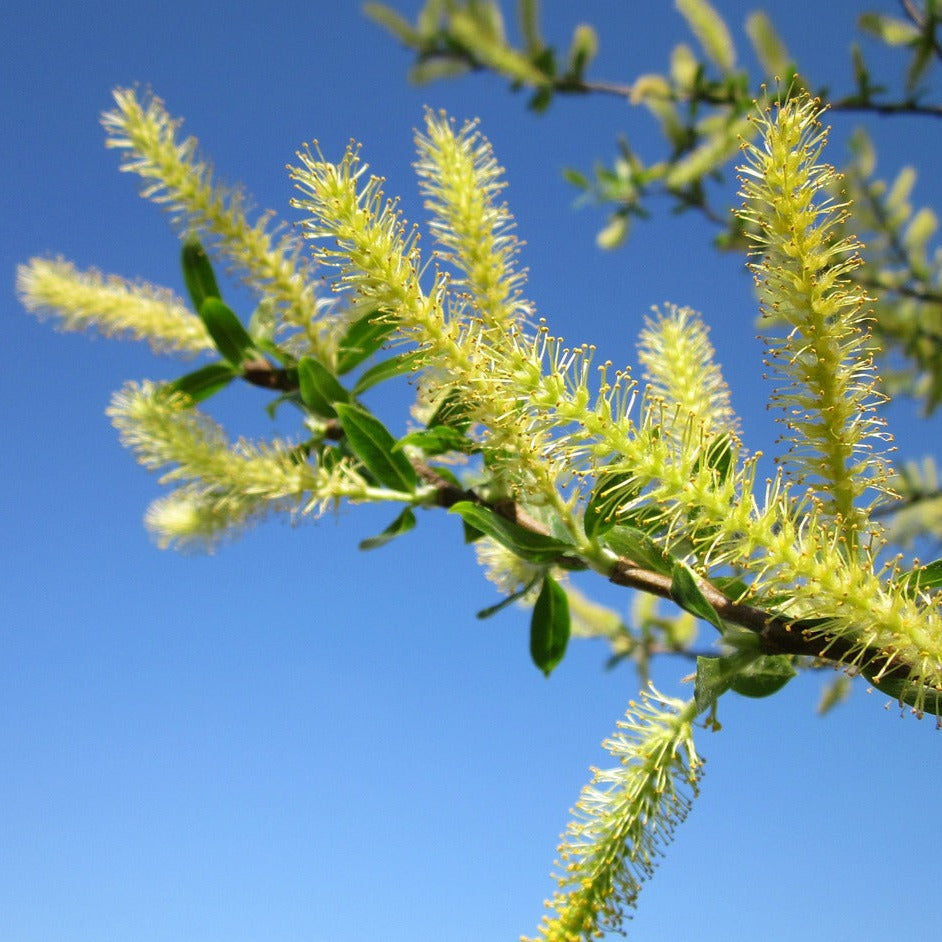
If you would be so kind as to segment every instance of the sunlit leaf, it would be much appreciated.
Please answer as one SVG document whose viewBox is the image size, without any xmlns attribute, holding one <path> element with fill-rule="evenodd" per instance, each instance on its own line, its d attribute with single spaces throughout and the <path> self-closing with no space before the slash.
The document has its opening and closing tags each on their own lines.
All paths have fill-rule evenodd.
<svg viewBox="0 0 942 942">
<path fill-rule="evenodd" d="M 395 439 L 379 420 L 361 407 L 349 404 L 337 403 L 336 409 L 339 420 L 351 449 L 380 483 L 394 490 L 410 492 L 416 488 L 417 475 L 407 457 L 401 452 L 394 451 Z"/>
<path fill-rule="evenodd" d="M 550 562 L 573 549 L 571 545 L 552 537 L 533 532 L 499 515 L 489 507 L 466 501 L 462 501 L 452 506 L 451 511 L 460 515 L 464 521 L 476 530 L 494 539 L 522 558 L 532 562 L 543 563 Z"/>
<path fill-rule="evenodd" d="M 253 341 L 233 311 L 219 297 L 209 296 L 204 299 L 199 309 L 199 314 L 218 351 L 226 360 L 235 365 L 240 365 L 250 356 L 253 349 Z"/>
<path fill-rule="evenodd" d="M 680 607 L 694 615 L 709 622 L 722 631 L 723 625 L 716 611 L 700 589 L 692 572 L 682 561 L 675 561 L 672 569 L 671 597 Z"/>
<path fill-rule="evenodd" d="M 570 619 L 568 599 L 564 590 L 548 573 L 543 579 L 543 584 L 532 613 L 530 636 L 530 649 L 532 660 L 547 677 L 561 661 L 565 653 L 570 634 Z"/>
<path fill-rule="evenodd" d="M 191 237 L 186 240 L 181 251 L 181 259 L 184 281 L 193 303 L 194 310 L 199 312 L 204 301 L 209 297 L 222 298 L 213 269 L 207 254 L 201 243 L 196 239 Z"/>
<path fill-rule="evenodd" d="M 396 327 L 392 319 L 383 317 L 377 310 L 372 310 L 351 324 L 338 344 L 337 371 L 338 375 L 342 375 L 355 367 L 381 347 L 384 340 Z"/>
<path fill-rule="evenodd" d="M 413 529 L 416 525 L 416 520 L 414 512 L 410 507 L 406 507 L 395 519 L 392 523 L 379 534 L 360 542 L 359 549 L 364 550 L 372 550 L 385 545 L 401 535 Z"/>
<path fill-rule="evenodd" d="M 194 403 L 200 402 L 208 398 L 229 384 L 239 374 L 239 370 L 226 362 L 217 362 L 188 373 L 169 384 L 171 389 L 184 393 L 192 399 Z"/>
<path fill-rule="evenodd" d="M 603 542 L 615 553 L 642 568 L 649 569 L 662 575 L 672 575 L 676 561 L 673 557 L 658 546 L 647 534 L 633 527 L 618 525 L 604 533 Z"/>
<path fill-rule="evenodd" d="M 358 379 L 353 388 L 353 394 L 358 396 L 367 390 L 380 383 L 397 376 L 412 372 L 420 367 L 424 360 L 424 354 L 421 350 L 408 353 L 403 353 L 382 361 L 365 371 Z"/>
<path fill-rule="evenodd" d="M 297 368 L 301 399 L 308 408 L 317 415 L 330 418 L 337 417 L 336 404 L 350 401 L 350 395 L 333 374 L 316 358 L 305 356 L 298 363 Z"/>
</svg>

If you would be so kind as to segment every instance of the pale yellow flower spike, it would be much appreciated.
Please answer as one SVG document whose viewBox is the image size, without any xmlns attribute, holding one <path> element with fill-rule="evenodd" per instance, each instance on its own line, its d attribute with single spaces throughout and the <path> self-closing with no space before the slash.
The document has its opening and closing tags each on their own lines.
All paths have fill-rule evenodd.
<svg viewBox="0 0 942 942">
<path fill-rule="evenodd" d="M 791 447 L 784 465 L 794 480 L 810 490 L 824 511 L 835 519 L 849 547 L 855 547 L 866 520 L 856 501 L 867 489 L 886 490 L 888 473 L 880 453 L 888 436 L 874 407 L 885 399 L 879 392 L 873 365 L 865 292 L 847 277 L 860 263 L 857 242 L 836 236 L 847 211 L 829 195 L 838 178 L 832 167 L 819 161 L 828 133 L 820 124 L 820 104 L 803 95 L 759 111 L 757 121 L 763 140 L 744 146 L 745 164 L 740 169 L 745 204 L 739 215 L 755 227 L 755 273 L 763 312 L 791 328 L 786 337 L 769 341 L 771 357 L 784 384 L 773 397 L 787 410 L 783 420 Z"/>
<path fill-rule="evenodd" d="M 106 336 L 127 335 L 135 339 L 147 341 L 155 352 L 199 353 L 214 350 L 213 344 L 202 322 L 171 291 L 141 282 L 130 282 L 116 276 L 105 276 L 93 269 L 79 271 L 67 261 L 36 258 L 18 267 L 16 285 L 18 295 L 27 310 L 38 315 L 55 317 L 63 330 L 74 331 L 94 328 Z"/>
<path fill-rule="evenodd" d="M 668 412 L 679 411 L 680 428 L 688 417 L 710 437 L 720 433 L 735 434 L 739 424 L 731 407 L 729 389 L 714 358 L 714 350 L 708 338 L 708 330 L 697 313 L 689 308 L 668 305 L 666 313 L 654 308 L 654 318 L 647 318 L 639 340 L 639 359 L 644 368 L 644 377 L 647 382 L 647 396 L 664 402 Z M 675 432 L 678 428 L 676 424 L 667 427 Z"/>
<path fill-rule="evenodd" d="M 525 273 L 514 269 L 514 261 L 518 251 L 518 242 L 513 233 L 514 223 L 506 205 L 496 202 L 506 182 L 489 143 L 477 130 L 475 122 L 467 122 L 457 134 L 452 123 L 444 114 L 436 115 L 429 110 L 426 114 L 425 133 L 416 135 L 418 158 L 415 166 L 426 201 L 425 206 L 433 215 L 429 229 L 445 251 L 439 256 L 454 265 L 465 277 L 452 283 L 467 286 L 473 296 L 476 312 L 493 331 L 492 343 L 499 343 L 510 326 L 518 322 L 529 307 L 520 299 L 520 289 L 525 280 Z"/>
<path fill-rule="evenodd" d="M 176 549 L 211 553 L 224 538 L 232 538 L 240 534 L 249 526 L 276 511 L 289 512 L 291 508 L 287 503 L 283 505 L 241 495 L 224 494 L 194 485 L 187 485 L 153 501 L 144 517 L 145 526 L 154 536 L 160 549 L 165 549 L 172 546 Z"/>
<path fill-rule="evenodd" d="M 161 385 L 128 383 L 112 400 L 108 413 L 119 432 L 123 444 L 135 452 L 141 464 L 153 470 L 173 466 L 161 477 L 161 482 L 176 481 L 192 482 L 230 494 L 236 499 L 247 497 L 266 500 L 299 499 L 318 488 L 317 471 L 290 444 L 275 440 L 265 444 L 237 443 L 231 447 L 221 426 L 192 406 L 190 398 Z"/>
<path fill-rule="evenodd" d="M 577 942 L 599 938 L 607 931 L 620 930 L 627 910 L 634 907 L 644 881 L 650 877 L 677 824 L 685 818 L 698 789 L 702 763 L 694 748 L 691 728 L 697 713 L 696 704 L 662 696 L 652 687 L 641 695 L 641 703 L 632 703 L 617 732 L 603 745 L 620 764 L 608 770 L 594 770 L 594 780 L 583 790 L 559 849 L 562 873 L 557 877 L 560 889 L 547 905 L 554 914 L 545 916 L 539 930 L 543 942 Z"/>
<path fill-rule="evenodd" d="M 191 137 L 178 141 L 177 132 L 181 122 L 170 117 L 159 97 L 150 97 L 141 102 L 133 90 L 119 89 L 113 93 L 117 108 L 104 114 L 101 121 L 107 133 L 106 146 L 127 152 L 120 168 L 137 174 L 144 180 L 143 195 L 168 208 L 186 228 L 208 233 L 215 237 L 215 246 L 239 271 L 248 285 L 275 306 L 283 322 L 304 332 L 308 351 L 329 364 L 334 356 L 328 327 L 322 321 L 321 308 L 314 294 L 314 280 L 300 253 L 300 240 L 271 226 L 272 213 L 263 214 L 255 224 L 248 222 L 244 197 L 240 191 L 226 188 L 214 181 L 211 167 L 197 156 L 197 141 Z"/>
</svg>

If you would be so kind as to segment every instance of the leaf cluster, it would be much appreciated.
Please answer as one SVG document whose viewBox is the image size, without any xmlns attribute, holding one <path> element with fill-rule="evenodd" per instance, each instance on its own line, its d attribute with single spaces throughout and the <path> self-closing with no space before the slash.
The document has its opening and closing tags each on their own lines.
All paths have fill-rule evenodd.
<svg viewBox="0 0 942 942">
<path fill-rule="evenodd" d="M 885 456 L 886 430 L 874 411 L 879 398 L 855 245 L 844 235 L 847 207 L 834 199 L 820 105 L 796 84 L 741 115 L 726 84 L 708 91 L 736 119 L 715 134 L 748 128 L 740 177 L 746 202 L 738 219 L 750 246 L 764 320 L 788 324 L 787 337 L 768 339 L 778 372 L 771 402 L 783 406 L 786 440 L 774 479 L 757 481 L 757 456 L 742 442 L 726 384 L 698 314 L 672 306 L 652 312 L 639 338 L 642 376 L 594 362 L 591 344 L 565 345 L 529 303 L 500 167 L 479 128 L 429 112 L 416 139 L 416 171 L 437 253 L 423 258 L 416 232 L 352 145 L 337 162 L 326 159 L 316 144 L 303 148 L 291 170 L 304 243 L 263 218 L 250 222 L 243 193 L 222 188 L 160 100 L 120 89 L 104 121 L 110 145 L 125 153 L 123 168 L 142 177 L 144 194 L 170 209 L 183 237 L 181 260 L 189 303 L 166 291 L 37 259 L 20 268 L 18 283 L 25 305 L 74 327 L 129 334 L 167 352 L 208 354 L 209 361 L 169 383 L 128 383 L 108 409 L 125 445 L 176 489 L 153 504 L 145 519 L 162 545 L 210 547 L 271 513 L 311 519 L 342 504 L 389 503 L 396 514 L 386 529 L 360 543 L 368 551 L 400 540 L 417 525 L 421 510 L 447 509 L 504 599 L 479 614 L 488 618 L 516 603 L 530 608 L 529 649 L 534 665 L 547 677 L 559 667 L 572 637 L 605 637 L 616 661 L 629 658 L 645 678 L 652 656 L 669 651 L 696 663 L 694 694 L 686 703 L 646 690 L 607 745 L 618 766 L 595 774 L 560 847 L 560 889 L 540 930 L 545 939 L 591 938 L 619 924 L 696 793 L 701 763 L 692 743 L 697 717 L 718 730 L 718 701 L 729 692 L 750 697 L 771 696 L 802 669 L 828 663 L 867 680 L 919 714 L 942 715 L 942 564 L 883 563 L 886 535 L 877 517 L 895 480 L 915 495 L 927 483 L 909 468 L 893 474 Z M 555 92 L 583 79 L 591 57 L 585 32 L 560 80 L 538 36 L 535 4 L 521 4 L 526 49 L 513 56 L 495 3 L 428 3 L 415 28 L 374 4 L 373 13 L 432 58 L 446 53 L 473 66 L 517 71 L 515 81 Z M 298 438 L 233 442 L 207 411 L 214 394 L 236 382 L 267 396 L 267 410 L 293 409 Z M 736 86 L 734 50 L 726 27 L 704 0 L 679 4 L 712 63 Z M 585 598 L 575 583 L 582 572 L 639 591 L 643 600 L 627 618 Z M 406 375 L 416 395 L 409 418 L 384 422 L 370 405 L 373 392 Z M 223 300 L 214 259 L 232 264 L 259 298 L 247 317 Z M 680 192 L 720 159 L 719 150 L 683 150 L 671 168 L 686 167 Z M 716 648 L 696 649 L 698 621 L 715 634 Z M 330 273 L 331 300 L 319 299 L 315 267 Z"/>
</svg>

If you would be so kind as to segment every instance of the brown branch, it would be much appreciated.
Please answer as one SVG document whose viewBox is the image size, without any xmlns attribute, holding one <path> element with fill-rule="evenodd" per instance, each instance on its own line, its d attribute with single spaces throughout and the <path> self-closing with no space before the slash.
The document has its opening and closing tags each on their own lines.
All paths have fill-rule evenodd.
<svg viewBox="0 0 942 942">
<path fill-rule="evenodd" d="M 701 580 L 699 587 L 722 621 L 743 627 L 758 635 L 765 653 L 800 655 L 829 661 L 855 668 L 866 665 L 868 672 L 878 673 L 887 678 L 896 677 L 907 678 L 910 673 L 906 665 L 897 664 L 879 649 L 861 648 L 847 639 L 830 636 L 819 628 L 824 619 L 790 619 L 747 604 L 733 601 L 709 583 Z M 609 578 L 615 584 L 637 589 L 672 601 L 671 578 L 637 566 L 629 560 L 620 559 L 613 568 Z"/>
<path fill-rule="evenodd" d="M 897 663 L 879 649 L 861 648 L 848 639 L 833 636 L 820 629 L 825 619 L 790 619 L 747 604 L 734 601 L 709 583 L 701 580 L 699 587 L 722 621 L 745 628 L 759 636 L 764 653 L 798 655 L 841 664 L 856 669 L 866 665 L 868 673 L 879 674 L 884 678 L 909 678 L 910 672 L 906 665 Z M 521 510 L 511 499 L 489 502 L 473 491 L 459 487 L 443 478 L 430 466 L 417 462 L 415 466 L 419 477 L 436 488 L 437 505 L 447 508 L 466 500 L 487 507 L 534 533 L 546 536 L 551 535 L 545 526 Z M 608 575 L 611 583 L 635 589 L 673 601 L 670 577 L 636 565 L 630 559 L 620 558 L 612 567 Z M 565 555 L 557 561 L 564 566 L 572 564 L 573 558 Z"/>
<path fill-rule="evenodd" d="M 830 661 L 856 668 L 866 664 L 868 672 L 878 673 L 885 678 L 910 676 L 906 665 L 897 664 L 879 649 L 861 648 L 847 639 L 835 637 L 820 629 L 822 619 L 789 619 L 753 606 L 733 601 L 708 582 L 700 581 L 700 589 L 723 621 L 746 628 L 759 636 L 764 652 L 771 654 L 792 654 Z M 435 488 L 435 504 L 447 509 L 462 501 L 468 501 L 491 509 L 498 514 L 535 534 L 550 536 L 550 531 L 542 522 L 528 514 L 512 499 L 487 500 L 473 490 L 457 486 L 424 462 L 414 461 L 414 466 L 419 478 Z M 670 577 L 639 566 L 627 558 L 620 558 L 608 573 L 609 580 L 617 585 L 635 589 L 673 601 Z M 247 382 L 265 388 L 293 392 L 298 388 L 286 370 L 273 367 L 268 361 L 258 360 L 245 364 L 243 375 Z M 343 431 L 335 419 L 328 423 L 327 437 L 338 439 L 343 438 Z M 584 563 L 575 556 L 562 555 L 555 562 L 567 568 Z"/>
<path fill-rule="evenodd" d="M 262 388 L 287 392 L 295 392 L 300 387 L 287 370 L 275 367 L 265 359 L 261 358 L 244 363 L 242 377 L 249 383 Z"/>
</svg>

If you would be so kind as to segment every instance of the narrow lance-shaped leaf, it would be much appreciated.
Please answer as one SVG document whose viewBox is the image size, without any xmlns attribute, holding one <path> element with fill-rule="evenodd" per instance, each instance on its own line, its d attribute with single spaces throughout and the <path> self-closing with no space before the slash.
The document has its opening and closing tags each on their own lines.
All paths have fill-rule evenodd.
<svg viewBox="0 0 942 942">
<path fill-rule="evenodd" d="M 517 601 L 523 599 L 535 586 L 537 582 L 541 581 L 541 576 L 537 575 L 536 577 L 517 590 L 506 596 L 500 601 L 477 612 L 476 617 L 482 620 L 489 618 L 497 614 Z"/>
<path fill-rule="evenodd" d="M 389 526 L 376 536 L 360 541 L 359 550 L 372 550 L 385 545 L 397 537 L 413 529 L 416 525 L 416 520 L 414 512 L 410 507 L 406 507 Z"/>
<path fill-rule="evenodd" d="M 797 672 L 790 658 L 785 655 L 761 655 L 747 662 L 732 680 L 730 686 L 733 691 L 743 696 L 754 698 L 764 698 L 775 693 L 796 676 Z"/>
<path fill-rule="evenodd" d="M 568 601 L 565 591 L 548 573 L 544 577 L 542 587 L 533 609 L 531 620 L 530 643 L 531 657 L 538 668 L 547 676 L 561 661 L 565 653 L 570 633 L 570 617 Z"/>
<path fill-rule="evenodd" d="M 603 534 L 603 542 L 614 552 L 641 567 L 649 569 L 662 575 L 669 575 L 673 573 L 676 561 L 671 555 L 663 550 L 648 536 L 642 531 L 633 527 L 618 525 Z"/>
<path fill-rule="evenodd" d="M 602 472 L 596 481 L 584 512 L 584 530 L 589 539 L 601 536 L 613 528 L 618 521 L 617 511 L 619 507 L 628 503 L 638 492 L 638 487 L 633 484 L 630 474 L 616 472 Z"/>
<path fill-rule="evenodd" d="M 437 426 L 445 426 L 462 433 L 467 431 L 472 421 L 466 406 L 462 400 L 461 394 L 456 390 L 452 390 L 437 406 L 434 413 L 427 422 L 427 428 L 431 429 Z"/>
<path fill-rule="evenodd" d="M 353 394 L 358 396 L 370 388 L 393 377 L 412 372 L 422 366 L 425 356 L 424 351 L 413 351 L 408 353 L 400 354 L 380 362 L 368 369 L 362 374 L 354 385 Z"/>
<path fill-rule="evenodd" d="M 919 592 L 939 588 L 942 584 L 942 558 L 910 571 L 902 576 L 900 580 L 901 589 L 906 595 L 914 596 Z"/>
<path fill-rule="evenodd" d="M 207 254 L 201 243 L 196 238 L 188 238 L 184 244 L 181 254 L 181 259 L 184 281 L 193 303 L 195 312 L 200 312 L 203 303 L 208 297 L 222 298 L 215 275 Z"/>
<path fill-rule="evenodd" d="M 171 389 L 184 393 L 195 403 L 205 400 L 229 384 L 235 377 L 239 375 L 239 371 L 228 362 L 219 362 L 210 364 L 181 376 L 170 384 Z"/>
<path fill-rule="evenodd" d="M 789 657 L 785 655 L 766 655 L 754 652 L 745 652 L 722 657 L 698 657 L 695 690 L 698 710 L 702 711 L 713 705 L 720 696 L 728 690 L 750 698 L 764 698 L 775 693 L 789 682 L 797 673 Z"/>
<path fill-rule="evenodd" d="M 249 358 L 254 345 L 251 337 L 245 329 L 234 312 L 220 298 L 211 296 L 203 301 L 199 309 L 199 314 L 217 349 L 226 360 L 235 365 L 240 365 Z"/>
<path fill-rule="evenodd" d="M 435 456 L 453 452 L 469 454 L 481 449 L 475 442 L 454 429 L 446 426 L 439 425 L 409 433 L 396 443 L 396 450 L 400 450 L 406 446 L 418 447 L 428 456 Z"/>
<path fill-rule="evenodd" d="M 381 347 L 384 340 L 395 328 L 395 323 L 392 319 L 382 317 L 375 308 L 352 323 L 338 345 L 337 370 L 338 376 L 348 372 Z"/>
<path fill-rule="evenodd" d="M 335 408 L 349 445 L 368 470 L 380 483 L 393 490 L 411 492 L 416 488 L 417 474 L 405 454 L 394 450 L 396 440 L 379 420 L 361 407 L 350 404 L 338 403 Z"/>
<path fill-rule="evenodd" d="M 374 2 L 364 4 L 363 11 L 365 15 L 390 31 L 400 42 L 409 47 L 416 48 L 421 47 L 422 37 L 409 22 L 398 13 L 385 4 Z"/>
<path fill-rule="evenodd" d="M 297 369 L 300 395 L 304 404 L 316 414 L 330 419 L 337 416 L 336 404 L 350 402 L 350 395 L 331 372 L 315 358 L 307 356 L 300 359 Z"/>
<path fill-rule="evenodd" d="M 574 548 L 570 545 L 556 538 L 533 532 L 499 515 L 490 508 L 467 501 L 461 501 L 452 506 L 451 512 L 460 514 L 466 524 L 497 541 L 522 558 L 532 562 L 550 562 Z"/>
<path fill-rule="evenodd" d="M 680 607 L 705 620 L 722 630 L 722 623 L 715 609 L 705 596 L 697 584 L 693 574 L 687 566 L 680 561 L 676 561 L 673 567 L 671 589 L 671 597 Z"/>
</svg>

